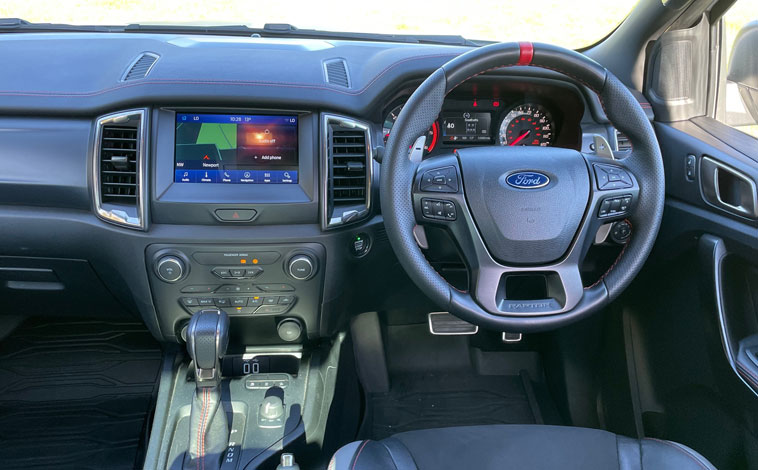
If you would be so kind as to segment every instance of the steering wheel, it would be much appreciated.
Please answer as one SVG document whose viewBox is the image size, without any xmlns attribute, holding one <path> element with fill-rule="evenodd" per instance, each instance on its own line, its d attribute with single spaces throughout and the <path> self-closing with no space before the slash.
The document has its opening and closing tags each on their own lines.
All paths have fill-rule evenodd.
<svg viewBox="0 0 758 470">
<path fill-rule="evenodd" d="M 502 43 L 482 47 L 460 55 L 431 74 L 411 96 L 394 125 L 381 168 L 381 205 L 387 234 L 399 261 L 416 285 L 441 308 L 462 319 L 492 330 L 525 333 L 553 329 L 588 316 L 616 298 L 639 272 L 651 250 L 661 222 L 665 193 L 664 168 L 654 130 L 637 100 L 613 74 L 582 54 L 552 45 L 536 43 Z M 633 149 L 624 159 L 615 160 L 564 148 L 488 146 L 458 149 L 447 155 L 435 156 L 419 162 L 411 160 L 408 150 L 438 118 L 445 96 L 468 79 L 492 70 L 512 66 L 534 66 L 561 72 L 596 92 L 612 125 L 628 137 Z M 449 284 L 427 261 L 414 235 L 414 226 L 431 224 L 446 228 L 456 243 L 469 272 L 470 291 L 460 291 Z M 625 218 L 634 232 L 609 270 L 600 279 L 586 287 L 579 269 L 602 224 Z M 530 297 L 511 287 L 527 276 L 537 276 L 542 286 Z"/>
</svg>

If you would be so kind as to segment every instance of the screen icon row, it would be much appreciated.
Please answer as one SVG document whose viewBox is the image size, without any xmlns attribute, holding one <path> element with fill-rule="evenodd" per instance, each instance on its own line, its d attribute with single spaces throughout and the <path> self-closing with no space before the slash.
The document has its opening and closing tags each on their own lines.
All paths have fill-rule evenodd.
<svg viewBox="0 0 758 470">
<path fill-rule="evenodd" d="M 180 183 L 218 183 L 241 184 L 287 184 L 298 183 L 298 171 L 294 170 L 183 170 L 175 170 L 175 182 Z"/>
</svg>

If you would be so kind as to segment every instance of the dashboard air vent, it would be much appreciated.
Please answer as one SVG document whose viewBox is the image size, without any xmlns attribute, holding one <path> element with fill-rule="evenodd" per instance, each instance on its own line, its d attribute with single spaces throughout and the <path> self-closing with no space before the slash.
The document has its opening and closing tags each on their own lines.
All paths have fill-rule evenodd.
<svg viewBox="0 0 758 470">
<path fill-rule="evenodd" d="M 617 148 L 618 151 L 626 151 L 632 149 L 631 143 L 628 138 L 628 137 L 621 133 L 620 131 L 616 130 Z"/>
<path fill-rule="evenodd" d="M 144 213 L 145 190 L 143 174 L 145 166 L 145 146 L 146 110 L 136 110 L 104 116 L 98 119 L 96 128 L 94 188 L 97 215 L 106 221 L 133 228 L 143 229 L 145 220 Z"/>
<path fill-rule="evenodd" d="M 346 61 L 343 59 L 333 59 L 324 62 L 325 74 L 327 83 L 348 88 L 350 87 L 350 79 Z"/>
<path fill-rule="evenodd" d="M 149 53 L 142 53 L 137 58 L 130 66 L 121 81 L 126 81 L 145 78 L 149 73 L 157 61 L 159 57 L 157 54 Z"/>
<path fill-rule="evenodd" d="M 351 119 L 334 116 L 324 116 L 324 170 L 326 179 L 324 199 L 325 205 L 324 229 L 359 220 L 367 215 L 371 200 L 371 169 L 372 159 L 369 126 Z"/>
<path fill-rule="evenodd" d="M 116 125 L 102 127 L 100 154 L 101 174 L 101 193 L 103 202 L 109 202 L 129 204 L 136 204 L 137 198 L 138 181 L 137 176 L 138 128 L 124 127 Z"/>
</svg>

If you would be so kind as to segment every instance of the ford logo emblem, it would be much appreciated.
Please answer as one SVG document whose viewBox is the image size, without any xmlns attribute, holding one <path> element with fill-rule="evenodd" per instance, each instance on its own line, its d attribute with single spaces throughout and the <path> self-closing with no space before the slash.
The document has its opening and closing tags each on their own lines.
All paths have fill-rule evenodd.
<svg viewBox="0 0 758 470">
<path fill-rule="evenodd" d="M 535 189 L 543 187 L 549 184 L 550 178 L 545 174 L 538 172 L 514 172 L 506 177 L 506 183 L 514 188 L 525 189 Z"/>
</svg>

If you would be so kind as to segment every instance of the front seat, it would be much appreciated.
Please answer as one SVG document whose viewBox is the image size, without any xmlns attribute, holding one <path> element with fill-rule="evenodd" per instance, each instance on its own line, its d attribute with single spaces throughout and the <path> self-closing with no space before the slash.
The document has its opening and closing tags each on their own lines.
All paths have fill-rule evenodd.
<svg viewBox="0 0 758 470">
<path fill-rule="evenodd" d="M 328 470 L 442 470 L 446 469 L 467 470 L 674 470 L 716 470 L 705 458 L 687 447 L 673 442 L 647 438 L 640 440 L 620 436 L 601 430 L 571 427 L 532 425 L 489 425 L 485 426 L 455 427 L 404 432 L 380 441 L 367 440 L 351 443 L 339 449 L 330 462 Z"/>
</svg>

